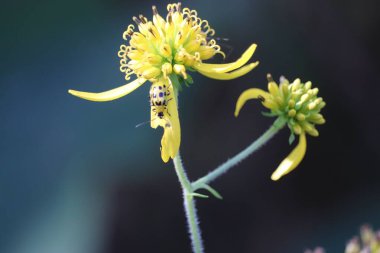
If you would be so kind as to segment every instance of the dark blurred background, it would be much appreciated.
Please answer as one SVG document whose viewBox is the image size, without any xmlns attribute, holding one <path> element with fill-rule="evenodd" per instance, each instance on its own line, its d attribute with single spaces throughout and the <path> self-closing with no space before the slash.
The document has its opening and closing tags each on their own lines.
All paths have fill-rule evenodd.
<svg viewBox="0 0 380 253">
<path fill-rule="evenodd" d="M 149 85 L 145 85 L 124 98 L 109 103 L 92 103 L 67 95 L 68 88 L 92 91 L 103 91 L 124 84 L 124 77 L 119 71 L 118 51 L 124 29 L 132 22 L 131 17 L 140 13 L 151 17 L 151 6 L 155 4 L 164 15 L 168 1 L 147 1 L 131 2 L 119 0 L 49 1 L 7 1 L 1 3 L 0 121 L 0 253 L 52 253 L 191 252 L 183 211 L 180 188 L 171 163 L 165 164 L 160 159 L 161 130 L 153 130 L 148 125 L 136 129 L 135 125 L 149 119 L 149 105 L 147 99 Z M 256 102 L 248 103 L 237 120 L 233 117 L 234 105 L 240 93 L 251 86 L 266 88 L 266 73 L 270 72 L 277 80 L 282 74 L 292 80 L 299 77 L 318 86 L 328 106 L 322 111 L 328 122 L 319 128 L 320 138 L 308 138 L 308 153 L 299 168 L 278 182 L 270 181 L 271 173 L 292 148 L 288 144 L 289 130 L 284 130 L 258 152 L 212 184 L 224 196 L 224 200 L 200 199 L 197 203 L 207 253 L 300 252 L 321 245 L 329 252 L 343 252 L 345 244 L 364 222 L 380 228 L 379 107 L 379 28 L 380 20 L 378 1 L 325 0 L 315 1 L 289 0 L 269 1 L 185 0 L 183 5 L 197 10 L 201 18 L 207 19 L 220 37 L 227 38 L 233 49 L 228 61 L 235 60 L 253 41 L 259 45 L 253 59 L 261 62 L 259 67 L 246 76 L 230 81 L 211 80 L 196 74 L 194 85 L 180 93 L 180 112 L 182 128 L 181 152 L 191 180 L 198 178 L 247 146 L 270 126 L 272 119 L 261 116 L 262 107 Z"/>
</svg>

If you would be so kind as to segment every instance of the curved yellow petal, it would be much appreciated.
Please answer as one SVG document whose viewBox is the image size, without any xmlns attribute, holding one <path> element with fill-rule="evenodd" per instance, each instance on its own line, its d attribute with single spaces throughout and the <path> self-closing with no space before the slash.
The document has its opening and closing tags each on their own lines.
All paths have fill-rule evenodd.
<svg viewBox="0 0 380 253">
<path fill-rule="evenodd" d="M 279 166 L 273 173 L 270 178 L 275 181 L 279 180 L 281 177 L 287 174 L 296 168 L 302 160 L 306 152 L 306 138 L 305 133 L 302 133 L 299 138 L 299 142 L 297 145 L 289 155 L 283 160 Z"/>
<path fill-rule="evenodd" d="M 97 93 L 85 92 L 73 90 L 69 90 L 68 92 L 73 95 L 81 98 L 84 99 L 92 101 L 99 102 L 111 101 L 117 99 L 126 95 L 130 93 L 142 85 L 146 80 L 142 78 L 139 78 L 130 83 L 124 85 L 114 89 L 108 91 Z"/>
<path fill-rule="evenodd" d="M 263 90 L 256 88 L 252 88 L 243 92 L 239 97 L 237 101 L 234 115 L 235 115 L 236 118 L 238 116 L 241 109 L 248 100 L 253 99 L 258 99 L 262 98 L 265 100 L 269 98 L 270 94 L 267 92 Z"/>
<path fill-rule="evenodd" d="M 229 80 L 237 78 L 246 74 L 256 67 L 259 63 L 258 60 L 257 62 L 249 64 L 239 69 L 232 72 L 226 73 L 221 73 L 213 71 L 209 72 L 203 71 L 198 70 L 198 72 L 207 77 L 219 80 Z"/>
<path fill-rule="evenodd" d="M 214 64 L 200 63 L 199 65 L 195 66 L 195 69 L 206 72 L 220 72 L 218 73 L 224 72 L 228 72 L 239 68 L 249 61 L 249 60 L 252 56 L 256 50 L 257 46 L 256 44 L 252 44 L 242 55 L 237 61 L 231 63 L 221 64 Z"/>
</svg>

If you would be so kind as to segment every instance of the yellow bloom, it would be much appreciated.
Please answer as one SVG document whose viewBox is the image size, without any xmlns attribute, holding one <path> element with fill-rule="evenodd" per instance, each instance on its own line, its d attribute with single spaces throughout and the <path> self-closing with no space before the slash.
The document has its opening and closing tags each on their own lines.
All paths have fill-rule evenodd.
<svg viewBox="0 0 380 253">
<path fill-rule="evenodd" d="M 109 101 L 122 97 L 130 93 L 147 81 L 152 83 L 151 94 L 159 95 L 158 87 L 165 89 L 160 99 L 151 97 L 151 127 L 156 129 L 159 125 L 164 128 L 164 134 L 161 143 L 161 151 L 162 159 L 166 162 L 177 154 L 180 144 L 180 127 L 177 108 L 177 94 L 181 87 L 181 83 L 192 84 L 192 79 L 188 72 L 195 71 L 207 77 L 220 80 L 230 80 L 246 74 L 258 65 L 258 61 L 250 64 L 246 64 L 252 56 L 256 48 L 256 44 L 252 44 L 236 62 L 222 64 L 209 64 L 202 62 L 218 54 L 225 56 L 214 38 L 215 32 L 206 21 L 199 18 L 196 11 L 181 7 L 181 3 L 167 5 L 168 13 L 165 19 L 159 15 L 157 9 L 153 5 L 153 20 L 149 21 L 143 14 L 133 18 L 139 31 L 134 30 L 135 26 L 131 24 L 123 34 L 123 38 L 130 43 L 121 46 L 118 55 L 120 59 L 120 71 L 125 74 L 125 79 L 129 80 L 132 74 L 136 76 L 136 80 L 117 88 L 99 93 L 84 92 L 69 90 L 69 94 L 85 99 L 98 102 Z M 152 103 L 152 99 L 157 99 L 161 104 Z"/>
<path fill-rule="evenodd" d="M 299 135 L 299 142 L 293 150 L 281 163 L 272 175 L 271 179 L 276 181 L 296 168 L 302 160 L 306 151 L 306 134 L 316 137 L 320 133 L 316 130 L 315 125 L 324 124 L 325 120 L 320 111 L 326 104 L 321 97 L 317 97 L 319 91 L 318 88 L 312 88 L 311 82 L 301 83 L 300 79 L 297 79 L 290 84 L 288 80 L 281 76 L 279 86 L 268 73 L 268 92 L 260 89 L 253 88 L 247 90 L 241 94 L 236 104 L 235 115 L 237 117 L 241 109 L 246 102 L 251 99 L 260 99 L 264 107 L 270 109 L 270 113 L 265 113 L 269 116 L 279 117 L 285 120 L 291 132 L 290 142 L 294 141 L 294 135 Z"/>
</svg>

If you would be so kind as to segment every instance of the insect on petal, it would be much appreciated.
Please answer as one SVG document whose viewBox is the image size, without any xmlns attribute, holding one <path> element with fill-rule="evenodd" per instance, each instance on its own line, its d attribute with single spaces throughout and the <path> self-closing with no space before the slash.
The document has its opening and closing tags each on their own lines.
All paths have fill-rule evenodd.
<svg viewBox="0 0 380 253">
<path fill-rule="evenodd" d="M 253 99 L 260 99 L 260 98 L 264 99 L 263 103 L 265 103 L 265 101 L 270 95 L 269 93 L 263 90 L 256 88 L 252 88 L 243 92 L 239 97 L 237 101 L 236 106 L 235 112 L 234 114 L 236 118 L 238 116 L 241 109 L 248 100 Z"/>
<path fill-rule="evenodd" d="M 160 87 L 163 87 L 162 92 L 166 93 L 164 95 L 165 104 L 157 105 L 151 102 L 151 127 L 156 128 L 160 125 L 164 130 L 164 132 L 161 141 L 161 157 L 164 162 L 168 162 L 170 158 L 174 158 L 177 154 L 180 146 L 181 136 L 180 122 L 178 115 L 177 103 L 174 90 L 172 84 L 168 82 L 157 82 L 152 85 L 153 88 L 157 87 L 159 93 L 161 92 Z M 158 91 L 152 90 L 151 95 Z M 164 92 L 164 86 L 167 90 Z M 158 113 L 162 113 L 159 116 Z"/>
</svg>

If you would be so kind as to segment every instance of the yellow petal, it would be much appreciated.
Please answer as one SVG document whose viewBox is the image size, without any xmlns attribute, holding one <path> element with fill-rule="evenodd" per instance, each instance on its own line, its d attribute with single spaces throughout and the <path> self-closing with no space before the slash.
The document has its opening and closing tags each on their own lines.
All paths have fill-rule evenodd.
<svg viewBox="0 0 380 253">
<path fill-rule="evenodd" d="M 239 97 L 237 101 L 236 106 L 235 112 L 234 114 L 236 118 L 238 116 L 241 109 L 248 100 L 253 99 L 257 99 L 261 97 L 267 100 L 270 95 L 269 93 L 263 90 L 255 88 L 251 88 L 243 92 Z"/>
<path fill-rule="evenodd" d="M 153 109 L 153 107 L 151 107 L 151 127 L 155 129 L 159 126 L 163 126 L 165 125 L 165 121 L 164 120 L 159 118 L 158 116 L 157 118 L 157 114 Z"/>
<path fill-rule="evenodd" d="M 173 123 L 169 124 L 167 124 L 164 128 L 164 133 L 161 142 L 161 155 L 162 159 L 164 162 L 168 162 L 169 158 L 173 159 L 177 154 L 179 149 L 180 141 L 180 129 L 178 129 L 179 125 L 177 126 Z"/>
<path fill-rule="evenodd" d="M 82 91 L 70 90 L 68 92 L 73 95 L 87 100 L 99 102 L 111 101 L 117 99 L 126 95 L 130 93 L 142 85 L 146 80 L 142 78 L 139 78 L 130 83 L 124 85 L 114 89 L 107 91 L 99 93 L 83 92 Z"/>
<path fill-rule="evenodd" d="M 306 138 L 305 133 L 302 133 L 299 138 L 299 142 L 297 145 L 289 155 L 289 156 L 284 159 L 274 173 L 272 174 L 271 179 L 275 181 L 276 181 L 296 168 L 302 160 L 306 152 Z"/>
<path fill-rule="evenodd" d="M 221 64 L 214 64 L 200 63 L 199 65 L 195 66 L 195 69 L 206 72 L 226 72 L 234 70 L 239 68 L 249 61 L 255 51 L 257 46 L 256 44 L 252 44 L 242 55 L 237 61 L 231 63 Z"/>
<path fill-rule="evenodd" d="M 198 70 L 201 74 L 207 77 L 219 80 L 229 80 L 237 78 L 246 74 L 249 72 L 259 64 L 258 60 L 257 62 L 247 65 L 235 71 L 227 73 L 221 73 L 213 71 L 209 72 L 203 71 Z"/>
</svg>

